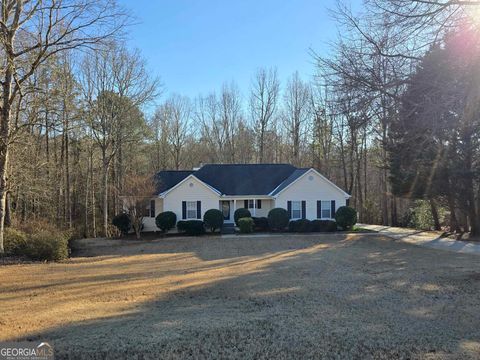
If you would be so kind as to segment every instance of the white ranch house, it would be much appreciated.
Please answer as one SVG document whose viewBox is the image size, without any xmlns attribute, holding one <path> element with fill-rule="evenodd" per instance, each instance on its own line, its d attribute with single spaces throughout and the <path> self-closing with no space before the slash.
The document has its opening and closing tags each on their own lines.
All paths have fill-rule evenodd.
<svg viewBox="0 0 480 360">
<path fill-rule="evenodd" d="M 144 231 L 157 231 L 154 218 L 163 211 L 173 211 L 177 216 L 177 221 L 181 220 L 202 219 L 205 212 L 212 208 L 221 210 L 224 216 L 225 223 L 233 223 L 235 209 L 248 207 L 253 217 L 266 217 L 272 208 L 279 207 L 287 209 L 291 219 L 330 219 L 334 218 L 335 211 L 341 206 L 347 205 L 350 195 L 344 191 L 313 168 L 297 168 L 288 164 L 206 164 L 199 168 L 189 171 L 161 171 L 156 174 L 157 190 L 157 195 L 150 200 L 149 216 L 144 218 Z"/>
</svg>

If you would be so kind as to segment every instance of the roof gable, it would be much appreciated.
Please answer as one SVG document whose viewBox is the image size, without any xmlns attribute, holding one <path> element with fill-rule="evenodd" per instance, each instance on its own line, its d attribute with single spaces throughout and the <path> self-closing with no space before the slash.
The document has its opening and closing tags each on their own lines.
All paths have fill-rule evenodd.
<svg viewBox="0 0 480 360">
<path fill-rule="evenodd" d="M 158 194 L 162 193 L 178 184 L 186 178 L 193 173 L 193 171 L 175 170 L 166 170 L 158 172 L 155 176 L 156 189 L 156 193 Z"/>
<path fill-rule="evenodd" d="M 292 176 L 279 186 L 271 195 L 276 196 L 291 186 L 306 174 L 312 172 L 316 174 L 327 184 L 337 191 L 343 194 L 346 198 L 350 198 L 351 196 L 338 186 L 323 175 L 313 168 L 308 168 L 306 169 L 297 169 L 299 170 L 303 170 L 303 172 L 297 172 L 297 174 L 292 174 Z"/>
<path fill-rule="evenodd" d="M 309 170 L 308 168 L 306 169 L 297 169 L 287 178 L 269 194 L 274 196 L 280 192 L 292 183 L 294 182 L 305 173 Z"/>
</svg>

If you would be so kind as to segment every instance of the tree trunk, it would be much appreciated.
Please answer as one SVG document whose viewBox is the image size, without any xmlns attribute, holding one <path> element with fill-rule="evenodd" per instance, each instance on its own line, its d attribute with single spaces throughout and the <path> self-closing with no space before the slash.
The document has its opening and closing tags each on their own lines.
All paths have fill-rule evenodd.
<svg viewBox="0 0 480 360">
<path fill-rule="evenodd" d="M 449 192 L 448 191 L 447 198 L 448 204 L 450 212 L 450 231 L 455 232 L 460 232 L 460 229 L 455 210 L 455 204 L 454 199 L 451 193 Z"/>
<path fill-rule="evenodd" d="M 434 221 L 434 230 L 441 230 L 441 227 L 439 219 L 438 210 L 435 202 L 434 199 L 430 199 L 429 201 L 431 209 L 432 216 Z"/>
<path fill-rule="evenodd" d="M 12 81 L 13 79 L 13 72 L 14 70 L 11 61 L 7 61 L 8 64 L 6 69 L 2 92 L 2 105 L 0 123 L 0 200 L 0 254 L 4 254 L 4 234 L 5 216 L 7 187 L 7 175 L 6 177 L 9 155 L 9 148 L 8 148 L 10 133 L 10 126 L 11 106 L 10 102 Z"/>
<path fill-rule="evenodd" d="M 4 232 L 5 220 L 6 198 L 6 193 L 7 195 L 6 186 L 6 174 L 8 159 L 8 146 L 1 146 L 4 148 L 0 150 L 0 254 L 4 254 Z"/>
<path fill-rule="evenodd" d="M 102 180 L 103 190 L 102 188 L 103 194 L 103 232 L 105 237 L 108 237 L 108 174 L 109 166 L 108 164 L 104 159 L 103 164 L 103 169 Z"/>
<path fill-rule="evenodd" d="M 10 194 L 8 191 L 6 194 L 5 201 L 6 199 L 5 212 L 5 226 L 7 227 L 11 226 L 11 217 L 10 198 Z"/>
<path fill-rule="evenodd" d="M 91 144 L 90 153 L 90 174 L 91 198 L 92 220 L 92 234 L 94 238 L 97 237 L 96 220 L 96 207 L 95 194 L 95 190 L 94 186 L 95 186 L 94 180 L 93 169 L 93 147 Z"/>
<path fill-rule="evenodd" d="M 259 153 L 259 163 L 263 163 L 264 159 L 264 132 L 263 125 L 261 131 L 260 136 Z"/>
</svg>

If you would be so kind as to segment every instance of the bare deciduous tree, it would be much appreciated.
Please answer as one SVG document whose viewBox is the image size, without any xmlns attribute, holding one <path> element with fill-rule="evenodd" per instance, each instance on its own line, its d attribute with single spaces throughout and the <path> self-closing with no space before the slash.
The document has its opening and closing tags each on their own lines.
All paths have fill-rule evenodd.
<svg viewBox="0 0 480 360">
<path fill-rule="evenodd" d="M 3 253 L 3 240 L 7 181 L 6 174 L 9 157 L 9 148 L 11 143 L 13 120 L 15 104 L 19 104 L 28 87 L 30 78 L 36 71 L 40 65 L 53 55 L 66 50 L 88 46 L 93 47 L 111 37 L 126 25 L 127 17 L 123 11 L 119 10 L 114 1 L 108 0 L 78 0 L 50 1 L 3 0 L 1 4 L 0 25 L 0 66 L 1 85 L 0 124 L 0 253 Z"/>
<path fill-rule="evenodd" d="M 280 86 L 276 69 L 271 69 L 267 70 L 262 68 L 256 71 L 253 81 L 250 96 L 250 109 L 254 128 L 257 136 L 258 150 L 258 162 L 263 163 L 265 158 L 265 140 L 266 134 L 270 127 L 276 112 Z"/>
<path fill-rule="evenodd" d="M 151 176 L 141 176 L 134 174 L 127 174 L 124 186 L 122 198 L 124 202 L 124 207 L 129 217 L 137 239 L 140 239 L 143 221 L 144 217 L 149 216 L 147 213 L 151 198 L 155 191 L 155 185 Z"/>
<path fill-rule="evenodd" d="M 112 160 L 123 143 L 137 140 L 140 135 L 137 128 L 129 128 L 129 123 L 134 118 L 132 114 L 141 106 L 153 99 L 157 94 L 159 83 L 158 79 L 152 78 L 146 69 L 144 60 L 139 56 L 138 52 L 131 53 L 118 44 L 112 43 L 107 49 L 90 54 L 85 58 L 82 68 L 83 72 L 82 85 L 85 100 L 91 109 L 87 116 L 88 124 L 91 128 L 96 142 L 101 151 L 102 157 L 103 221 L 103 229 L 105 236 L 108 236 L 108 175 Z"/>
<path fill-rule="evenodd" d="M 298 72 L 295 72 L 287 82 L 287 84 L 284 96 L 284 125 L 292 144 L 292 162 L 297 165 L 300 165 L 300 153 L 301 141 L 306 132 L 306 127 L 311 115 L 310 108 L 310 88 L 308 84 L 302 81 Z"/>
</svg>

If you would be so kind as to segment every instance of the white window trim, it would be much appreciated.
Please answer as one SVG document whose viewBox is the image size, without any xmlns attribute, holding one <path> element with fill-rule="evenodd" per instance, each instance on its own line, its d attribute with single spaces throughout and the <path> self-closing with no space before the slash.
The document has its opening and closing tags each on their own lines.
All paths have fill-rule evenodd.
<svg viewBox="0 0 480 360">
<path fill-rule="evenodd" d="M 186 201 L 186 219 L 197 219 L 197 201 Z M 193 217 L 189 216 L 189 212 L 194 212 L 194 216 Z"/>
<path fill-rule="evenodd" d="M 290 219 L 295 220 L 302 219 L 302 201 L 291 201 L 291 212 L 292 218 Z M 299 212 L 299 217 L 294 217 L 294 209 L 294 203 L 298 203 L 299 204 L 299 208 L 295 210 Z"/>
<path fill-rule="evenodd" d="M 331 219 L 331 200 L 321 200 L 321 206 L 320 211 L 321 219 Z M 324 203 L 328 203 L 328 209 L 329 215 L 328 217 L 324 217 L 323 215 L 324 207 Z M 325 211 L 327 210 L 326 208 Z"/>
</svg>

